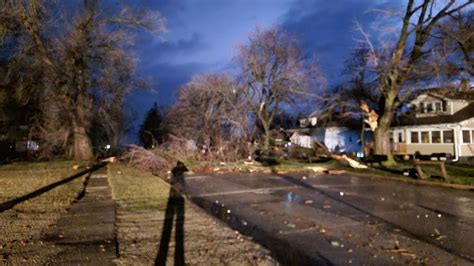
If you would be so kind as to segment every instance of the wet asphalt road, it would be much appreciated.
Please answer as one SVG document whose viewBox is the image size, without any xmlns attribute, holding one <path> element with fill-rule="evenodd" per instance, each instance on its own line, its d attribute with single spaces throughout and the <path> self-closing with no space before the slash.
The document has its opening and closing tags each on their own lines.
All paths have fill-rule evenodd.
<svg viewBox="0 0 474 266">
<path fill-rule="evenodd" d="M 423 263 L 431 265 L 445 265 L 449 264 L 470 265 L 474 264 L 474 192 L 409 184 L 386 180 L 354 177 L 343 175 L 313 174 L 257 174 L 227 174 L 186 176 L 186 191 L 194 202 L 225 221 L 232 227 L 252 236 L 255 240 L 273 251 L 273 255 L 284 264 L 382 264 Z"/>
</svg>

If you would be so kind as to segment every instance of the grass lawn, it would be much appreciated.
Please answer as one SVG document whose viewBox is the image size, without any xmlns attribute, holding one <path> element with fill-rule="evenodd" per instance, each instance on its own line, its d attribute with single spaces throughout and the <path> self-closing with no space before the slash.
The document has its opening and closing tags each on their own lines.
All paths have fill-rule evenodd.
<svg viewBox="0 0 474 266">
<path fill-rule="evenodd" d="M 445 165 L 447 173 L 450 177 L 453 177 L 452 183 L 457 184 L 474 185 L 474 166 L 459 164 L 454 164 L 446 163 Z M 439 165 L 421 165 L 421 169 L 428 175 L 432 177 L 427 180 L 434 182 L 445 182 L 441 177 L 442 175 L 441 170 Z M 409 168 L 413 168 L 416 166 L 410 162 L 401 162 L 388 168 L 398 171 Z"/>
<path fill-rule="evenodd" d="M 67 208 L 77 197 L 83 188 L 84 176 L 57 187 L 50 191 L 16 205 L 15 207 L 0 214 L 0 264 L 34 264 L 39 263 L 48 255 L 39 253 L 38 248 L 44 244 L 42 240 L 44 233 L 48 232 L 48 227 L 52 224 L 65 212 Z M 7 165 L 0 165 L 0 204 L 32 192 L 40 188 L 69 176 L 79 171 L 72 168 L 75 163 L 71 161 L 63 161 L 59 162 L 23 163 L 15 163 Z"/>
<path fill-rule="evenodd" d="M 150 173 L 130 167 L 125 164 L 116 163 L 108 165 L 108 173 L 111 183 L 113 198 L 119 203 L 119 207 L 125 210 L 131 210 L 129 211 L 152 209 L 165 210 L 169 193 L 169 187 L 167 186 L 155 176 Z"/>
<path fill-rule="evenodd" d="M 170 188 L 160 179 L 150 173 L 130 167 L 125 164 L 118 163 L 108 164 L 108 173 L 109 179 L 112 189 L 112 196 L 116 203 L 116 229 L 120 258 L 116 261 L 117 265 L 152 265 L 158 250 L 160 239 L 164 215 L 167 205 Z"/>
<path fill-rule="evenodd" d="M 463 184 L 467 184 L 474 185 L 474 166 L 464 165 L 458 165 L 454 164 L 452 165 L 446 165 L 447 170 L 448 174 L 454 177 L 455 177 L 453 182 Z"/>
</svg>

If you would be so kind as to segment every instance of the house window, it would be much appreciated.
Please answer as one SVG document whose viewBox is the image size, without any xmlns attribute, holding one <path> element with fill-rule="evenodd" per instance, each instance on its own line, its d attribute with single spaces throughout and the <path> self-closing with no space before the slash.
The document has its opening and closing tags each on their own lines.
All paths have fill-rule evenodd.
<svg viewBox="0 0 474 266">
<path fill-rule="evenodd" d="M 398 141 L 399 143 L 403 143 L 404 142 L 403 137 L 403 132 L 399 132 L 398 135 Z"/>
<path fill-rule="evenodd" d="M 430 143 L 429 140 L 429 132 L 427 131 L 422 131 L 421 134 L 421 142 L 424 143 Z"/>
<path fill-rule="evenodd" d="M 419 136 L 418 132 L 411 132 L 411 143 L 419 143 Z"/>
<path fill-rule="evenodd" d="M 453 143 L 454 137 L 453 131 L 451 130 L 447 131 L 443 131 L 443 143 Z"/>
<path fill-rule="evenodd" d="M 447 103 L 448 102 L 444 101 L 442 103 L 442 111 L 445 112 L 447 111 Z"/>
<path fill-rule="evenodd" d="M 471 142 L 471 131 L 469 130 L 463 130 L 462 133 L 463 139 L 463 143 L 468 144 L 472 143 Z"/>
<path fill-rule="evenodd" d="M 419 108 L 421 113 L 424 113 L 425 112 L 424 103 L 420 103 Z"/>
<path fill-rule="evenodd" d="M 433 112 L 433 104 L 432 103 L 428 103 L 426 107 L 427 109 L 427 111 L 428 113 Z"/>
<path fill-rule="evenodd" d="M 442 107 L 441 104 L 441 102 L 436 102 L 435 105 L 435 110 L 436 112 L 440 112 Z"/>
<path fill-rule="evenodd" d="M 431 143 L 441 143 L 441 132 L 439 131 L 432 131 L 431 134 Z"/>
</svg>

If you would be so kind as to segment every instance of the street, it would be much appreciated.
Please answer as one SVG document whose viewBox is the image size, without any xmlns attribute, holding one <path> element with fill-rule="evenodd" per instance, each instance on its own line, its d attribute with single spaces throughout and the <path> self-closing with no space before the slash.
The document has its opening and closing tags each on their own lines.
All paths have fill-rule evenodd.
<svg viewBox="0 0 474 266">
<path fill-rule="evenodd" d="M 193 201 L 211 213 L 227 222 L 231 227 L 253 237 L 255 241 L 270 249 L 275 257 L 284 264 L 398 264 L 402 263 L 451 264 L 474 264 L 474 192 L 435 187 L 407 184 L 388 180 L 324 174 L 231 174 L 195 175 L 186 177 L 186 191 Z"/>
</svg>

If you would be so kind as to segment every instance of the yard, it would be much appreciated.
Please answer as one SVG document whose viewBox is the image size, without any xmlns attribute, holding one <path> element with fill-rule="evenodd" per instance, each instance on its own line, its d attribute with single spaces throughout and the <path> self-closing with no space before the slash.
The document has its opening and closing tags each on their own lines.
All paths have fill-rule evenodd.
<svg viewBox="0 0 474 266">
<path fill-rule="evenodd" d="M 84 177 L 81 177 L 48 192 L 23 202 L 11 209 L 0 213 L 0 230 L 1 234 L 0 241 L 0 264 L 43 264 L 50 253 L 54 252 L 54 246 L 48 246 L 43 239 L 48 229 L 66 210 L 69 205 L 76 199 L 83 189 Z M 8 165 L 0 165 L 0 204 L 32 192 L 40 188 L 71 175 L 76 172 L 72 167 L 75 162 L 69 161 L 61 162 L 35 163 L 16 163 Z"/>
</svg>

